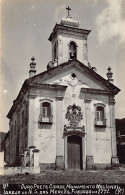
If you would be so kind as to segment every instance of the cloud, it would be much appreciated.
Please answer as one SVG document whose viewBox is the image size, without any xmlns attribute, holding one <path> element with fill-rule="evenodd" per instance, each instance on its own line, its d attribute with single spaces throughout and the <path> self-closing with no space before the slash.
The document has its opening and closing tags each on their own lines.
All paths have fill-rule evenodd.
<svg viewBox="0 0 125 195">
<path fill-rule="evenodd" d="M 97 16 L 96 21 L 97 28 L 98 34 L 98 40 L 100 44 L 111 39 L 118 36 L 120 44 L 121 43 L 125 43 L 125 18 L 123 18 L 124 5 L 123 2 L 125 0 L 106 0 L 107 2 L 107 7 Z"/>
</svg>

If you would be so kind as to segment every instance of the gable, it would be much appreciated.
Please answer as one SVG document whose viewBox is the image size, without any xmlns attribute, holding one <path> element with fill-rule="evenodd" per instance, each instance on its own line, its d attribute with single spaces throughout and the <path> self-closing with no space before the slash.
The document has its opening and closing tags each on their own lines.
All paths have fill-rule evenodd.
<svg viewBox="0 0 125 195">
<path fill-rule="evenodd" d="M 54 76 L 55 77 L 52 77 L 44 81 L 45 84 L 53 84 L 60 85 L 71 86 L 75 86 L 79 85 L 83 88 L 92 88 L 106 90 L 106 87 L 105 87 L 98 82 L 100 81 L 98 81 L 90 76 L 90 75 L 85 74 L 85 72 L 83 72 L 76 67 L 71 67 L 71 69 Z"/>
<path fill-rule="evenodd" d="M 28 79 L 27 78 L 27 82 L 31 84 L 32 83 L 47 84 L 66 85 L 66 86 L 71 85 L 73 84 L 71 83 L 75 83 L 75 85 L 78 83 L 82 83 L 80 84 L 84 86 L 80 86 L 84 88 L 89 88 L 105 90 L 109 90 L 114 91 L 115 94 L 117 94 L 120 90 L 115 86 L 111 83 L 102 77 L 91 69 L 86 66 L 77 60 L 71 60 L 67 62 L 57 66 L 35 76 Z M 76 75 L 76 78 L 71 78 L 72 73 Z"/>
</svg>

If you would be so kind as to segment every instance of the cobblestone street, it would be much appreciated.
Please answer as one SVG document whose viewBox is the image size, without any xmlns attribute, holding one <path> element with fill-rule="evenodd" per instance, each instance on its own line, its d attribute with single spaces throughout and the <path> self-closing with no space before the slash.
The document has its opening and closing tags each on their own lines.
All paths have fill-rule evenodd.
<svg viewBox="0 0 125 195">
<path fill-rule="evenodd" d="M 104 183 L 113 184 L 117 183 L 118 184 L 122 183 L 125 184 L 125 170 L 123 169 L 121 170 L 113 170 L 87 171 L 49 171 L 41 172 L 41 174 L 37 175 L 30 175 L 28 174 L 24 175 L 6 176 L 0 176 L 1 183 L 17 184 L 22 183 L 33 184 L 31 183 L 42 184 L 51 184 L 49 183 L 56 184 L 65 184 L 69 183 L 74 184 L 79 184 Z"/>
</svg>

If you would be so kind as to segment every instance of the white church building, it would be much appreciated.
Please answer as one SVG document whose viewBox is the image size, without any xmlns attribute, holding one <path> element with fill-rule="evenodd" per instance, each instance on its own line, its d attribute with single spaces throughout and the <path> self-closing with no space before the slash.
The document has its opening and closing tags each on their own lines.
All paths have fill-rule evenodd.
<svg viewBox="0 0 125 195">
<path fill-rule="evenodd" d="M 6 140 L 7 144 L 9 139 L 9 149 L 6 147 L 5 155 L 5 159 L 9 165 L 20 165 L 21 156 L 29 150 L 39 154 L 38 161 L 42 169 L 105 169 L 117 167 L 119 162 L 117 155 L 116 144 L 115 113 L 115 95 L 117 95 L 120 90 L 113 83 L 111 68 L 108 68 L 107 79 L 104 78 L 97 73 L 96 68 L 91 66 L 88 60 L 87 40 L 90 30 L 82 29 L 80 27 L 80 22 L 74 20 L 69 15 L 65 18 L 63 18 L 59 24 L 56 24 L 48 40 L 52 43 L 52 60 L 48 63 L 46 71 L 36 75 L 36 67 L 35 58 L 33 57 L 30 65 L 29 78 L 25 80 L 17 97 L 13 102 L 13 104 L 7 116 L 10 121 L 9 123 L 10 127 L 8 140 Z"/>
</svg>

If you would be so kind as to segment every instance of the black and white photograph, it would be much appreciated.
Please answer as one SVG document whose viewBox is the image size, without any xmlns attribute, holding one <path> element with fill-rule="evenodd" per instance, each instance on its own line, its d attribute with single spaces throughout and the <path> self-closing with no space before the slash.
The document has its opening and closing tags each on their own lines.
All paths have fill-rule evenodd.
<svg viewBox="0 0 125 195">
<path fill-rule="evenodd" d="M 0 8 L 1 12 L 0 21 L 0 63 L 1 67 L 0 78 L 1 85 L 0 90 L 1 95 L 0 102 L 0 177 L 1 190 L 0 194 L 54 194 L 78 194 L 125 194 L 125 82 L 125 0 L 6 0 L 0 0 Z"/>
</svg>

